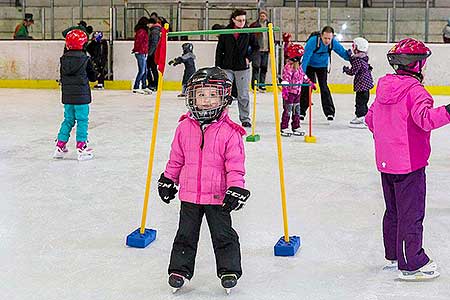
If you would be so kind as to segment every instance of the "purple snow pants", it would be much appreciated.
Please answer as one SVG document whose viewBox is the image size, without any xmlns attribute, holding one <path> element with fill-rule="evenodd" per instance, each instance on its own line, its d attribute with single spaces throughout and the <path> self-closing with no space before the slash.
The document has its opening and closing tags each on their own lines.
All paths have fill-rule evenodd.
<svg viewBox="0 0 450 300">
<path fill-rule="evenodd" d="M 283 98 L 283 112 L 282 116 L 281 129 L 285 129 L 289 127 L 289 120 L 292 113 L 292 129 L 296 129 L 300 127 L 300 94 L 295 94 L 289 93 L 287 98 Z"/>
<path fill-rule="evenodd" d="M 389 260 L 398 260 L 398 266 L 399 270 L 415 271 L 428 263 L 429 259 L 422 247 L 423 225 L 422 225 L 425 213 L 426 183 L 425 167 L 407 174 L 393 174 L 381 173 L 382 184 L 386 207 L 386 209 L 383 220 L 383 236 L 385 251 L 385 257 Z"/>
</svg>

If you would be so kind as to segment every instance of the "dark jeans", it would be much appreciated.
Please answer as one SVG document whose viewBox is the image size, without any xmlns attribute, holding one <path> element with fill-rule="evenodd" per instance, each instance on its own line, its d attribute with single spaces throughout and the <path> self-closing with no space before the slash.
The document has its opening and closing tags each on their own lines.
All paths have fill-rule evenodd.
<svg viewBox="0 0 450 300">
<path fill-rule="evenodd" d="M 258 52 L 255 56 L 254 60 L 252 62 L 252 77 L 251 84 L 252 90 L 254 87 L 254 82 L 256 79 L 257 83 L 265 83 L 266 76 L 268 65 L 268 59 L 269 53 L 267 52 Z"/>
<path fill-rule="evenodd" d="M 316 68 L 308 66 L 307 68 L 306 75 L 316 84 L 316 75 L 319 85 L 320 89 L 322 106 L 325 116 L 335 116 L 335 109 L 330 91 L 327 84 L 327 79 L 328 71 L 326 67 L 322 68 Z M 309 87 L 303 86 L 301 91 L 300 110 L 301 115 L 305 115 L 309 105 Z"/>
<path fill-rule="evenodd" d="M 140 83 L 142 84 L 142 89 L 145 89 L 147 86 L 146 82 L 147 78 L 147 55 L 145 54 L 135 54 L 136 59 L 138 64 L 138 72 L 135 80 L 133 89 L 139 89 Z"/>
<path fill-rule="evenodd" d="M 215 255 L 216 259 L 216 268 L 218 277 L 225 273 L 235 273 L 238 277 L 242 276 L 239 237 L 233 228 L 230 213 L 224 212 L 220 205 L 199 205 L 181 201 L 179 227 L 173 245 L 168 272 L 169 274 L 173 272 L 177 273 L 189 279 L 194 275 L 194 269 L 201 224 L 203 215 L 206 215 L 207 222 L 209 227 Z"/>
<path fill-rule="evenodd" d="M 370 95 L 370 92 L 368 91 L 359 91 L 361 92 L 356 92 L 356 97 L 355 102 L 356 100 L 355 109 L 355 113 L 358 118 L 366 115 L 368 111 L 368 103 Z"/>
<path fill-rule="evenodd" d="M 393 174 L 381 173 L 382 184 L 386 208 L 383 220 L 383 237 L 385 249 L 385 257 L 389 260 L 398 260 L 398 266 L 399 270 L 415 271 L 428 263 L 429 259 L 422 247 L 423 231 L 423 221 L 425 214 L 426 182 L 425 167 L 407 174 Z"/>
<path fill-rule="evenodd" d="M 289 120 L 292 116 L 292 121 L 291 125 L 293 130 L 299 128 L 300 126 L 300 112 L 299 105 L 300 107 L 299 99 L 300 95 L 294 94 L 289 93 L 287 99 L 283 98 L 283 109 L 281 125 L 281 129 L 285 129 L 288 128 L 289 124 Z"/>
<path fill-rule="evenodd" d="M 153 55 L 149 55 L 147 58 L 147 66 L 148 72 L 147 70 L 148 87 L 152 89 L 157 89 L 158 82 L 158 78 L 159 74 L 158 75 L 157 65 L 154 58 L 154 53 Z"/>
</svg>

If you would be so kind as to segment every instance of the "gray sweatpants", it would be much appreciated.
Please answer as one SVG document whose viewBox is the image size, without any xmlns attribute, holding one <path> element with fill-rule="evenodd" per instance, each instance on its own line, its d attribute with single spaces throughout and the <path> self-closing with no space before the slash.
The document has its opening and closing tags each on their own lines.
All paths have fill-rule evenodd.
<svg viewBox="0 0 450 300">
<path fill-rule="evenodd" d="M 251 122 L 250 116 L 249 90 L 250 77 L 251 75 L 250 69 L 239 71 L 234 71 L 229 69 L 225 69 L 227 76 L 231 81 L 235 80 L 236 85 L 237 89 L 238 97 L 239 118 L 241 122 Z"/>
</svg>

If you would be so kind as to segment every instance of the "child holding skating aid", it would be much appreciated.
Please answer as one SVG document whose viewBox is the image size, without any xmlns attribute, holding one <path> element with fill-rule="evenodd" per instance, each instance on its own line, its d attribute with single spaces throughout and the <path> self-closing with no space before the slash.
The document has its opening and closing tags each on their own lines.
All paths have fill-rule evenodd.
<svg viewBox="0 0 450 300">
<path fill-rule="evenodd" d="M 305 130 L 302 129 L 300 123 L 300 104 L 301 86 L 282 86 L 283 108 L 281 127 L 281 136 L 287 136 L 296 135 L 301 136 L 305 135 Z M 287 56 L 288 60 L 283 69 L 282 74 L 282 84 L 286 85 L 291 84 L 310 84 L 315 91 L 316 87 L 313 81 L 312 82 L 302 70 L 300 62 L 304 52 L 304 48 L 299 44 L 291 44 L 287 49 Z M 289 130 L 289 121 L 292 115 L 292 124 L 291 122 L 292 132 Z"/>
<path fill-rule="evenodd" d="M 351 67 L 345 66 L 343 68 L 343 72 L 350 76 L 354 76 L 354 90 L 356 94 L 355 105 L 355 118 L 349 122 L 349 127 L 352 128 L 368 128 L 367 127 L 364 121 L 365 116 L 368 110 L 368 103 L 370 95 L 370 90 L 374 87 L 373 82 L 372 73 L 371 75 L 372 68 L 369 63 L 369 58 L 367 54 L 369 46 L 369 42 L 365 39 L 361 37 L 353 39 L 352 50 L 353 54 L 350 54 L 350 59 Z"/>
<path fill-rule="evenodd" d="M 175 291 L 180 288 L 193 277 L 197 247 L 203 215 L 206 215 L 216 258 L 217 275 L 221 280 L 222 285 L 227 291 L 236 285 L 238 280 L 242 274 L 239 238 L 232 226 L 230 211 L 242 209 L 250 195 L 249 191 L 245 189 L 245 169 L 244 165 L 245 155 L 242 137 L 245 133 L 244 129 L 229 119 L 226 107 L 231 101 L 231 82 L 224 71 L 217 67 L 201 69 L 194 73 L 187 83 L 186 96 L 186 105 L 189 112 L 181 117 L 172 143 L 169 161 L 158 182 L 158 192 L 162 200 L 167 203 L 174 199 L 179 185 L 181 206 L 178 230 L 173 245 L 168 272 L 169 276 L 169 284 Z"/>
</svg>

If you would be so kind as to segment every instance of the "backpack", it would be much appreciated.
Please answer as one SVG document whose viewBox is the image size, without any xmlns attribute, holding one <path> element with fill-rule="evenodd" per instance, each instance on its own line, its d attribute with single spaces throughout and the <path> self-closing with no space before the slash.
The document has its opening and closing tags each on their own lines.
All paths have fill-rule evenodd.
<svg viewBox="0 0 450 300">
<path fill-rule="evenodd" d="M 317 42 L 316 43 L 316 47 L 314 51 L 313 49 L 313 53 L 317 53 L 317 52 L 320 48 L 320 40 L 321 32 L 319 31 L 315 31 L 310 34 L 305 43 L 307 43 L 311 38 L 316 37 Z M 328 50 L 330 66 L 331 68 L 331 53 L 333 49 L 333 40 L 332 40 L 328 47 Z M 328 71 L 329 74 L 330 70 L 330 68 Z"/>
</svg>

